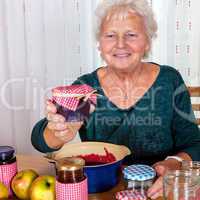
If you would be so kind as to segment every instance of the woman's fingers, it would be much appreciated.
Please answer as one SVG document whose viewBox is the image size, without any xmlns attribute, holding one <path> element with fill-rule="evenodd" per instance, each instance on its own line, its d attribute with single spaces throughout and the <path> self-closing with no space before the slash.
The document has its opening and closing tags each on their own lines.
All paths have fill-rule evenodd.
<svg viewBox="0 0 200 200">
<path fill-rule="evenodd" d="M 67 123 L 57 122 L 50 121 L 47 126 L 48 128 L 49 129 L 55 131 L 63 131 L 67 129 L 68 129 Z"/>
<path fill-rule="evenodd" d="M 163 195 L 163 178 L 168 169 L 168 167 L 166 165 L 165 161 L 162 161 L 155 163 L 153 166 L 156 172 L 156 173 L 159 177 L 155 182 L 149 189 L 147 193 L 148 197 L 152 198 L 150 199 L 155 199 L 159 197 L 162 197 Z"/>
<path fill-rule="evenodd" d="M 57 114 L 57 110 L 55 105 L 49 100 L 46 100 L 46 117 L 48 121 L 47 127 L 52 133 L 52 134 L 60 140 L 64 142 L 67 142 L 73 139 L 78 131 L 82 125 L 82 122 L 77 122 L 72 123 L 66 122 L 65 117 L 59 114 Z"/>
<path fill-rule="evenodd" d="M 50 100 L 46 100 L 46 113 L 51 112 L 52 113 L 56 113 L 57 111 L 56 107 Z"/>
<path fill-rule="evenodd" d="M 47 128 L 52 131 L 54 135 L 62 141 L 65 142 L 67 142 L 73 139 L 80 128 L 82 126 L 83 122 L 57 122 L 49 121 L 47 125 Z"/>
<path fill-rule="evenodd" d="M 77 132 L 81 127 L 83 123 L 84 122 L 67 122 L 68 128 L 73 132 Z"/>
<path fill-rule="evenodd" d="M 157 174 L 157 175 L 162 176 L 164 176 L 168 169 L 168 166 L 167 168 L 164 164 L 163 165 L 161 161 L 160 164 L 157 164 L 153 166 Z"/>
<path fill-rule="evenodd" d="M 75 137 L 76 133 L 77 132 L 73 132 L 68 129 L 67 129 L 63 131 L 57 131 L 54 133 L 56 137 L 63 141 L 63 142 L 67 142 L 71 140 Z"/>
<path fill-rule="evenodd" d="M 71 138 L 73 138 L 71 133 L 70 135 L 70 131 L 67 129 L 63 131 L 57 131 L 54 133 L 56 137 L 63 141 L 63 142 L 71 140 Z"/>
<path fill-rule="evenodd" d="M 152 198 L 150 199 L 155 199 L 159 197 L 163 196 L 163 178 L 161 175 L 149 189 L 147 193 L 148 197 Z"/>
<path fill-rule="evenodd" d="M 152 199 L 156 199 L 163 196 L 163 189 L 161 187 L 160 190 L 158 190 L 155 194 L 150 197 Z"/>
<path fill-rule="evenodd" d="M 47 126 L 48 128 L 48 129 L 52 130 L 54 135 L 58 138 L 64 142 L 67 142 L 71 140 L 75 137 L 76 133 L 77 132 L 72 132 L 69 128 L 67 124 L 68 123 L 59 123 L 49 122 Z"/>
<path fill-rule="evenodd" d="M 49 122 L 65 122 L 65 118 L 61 115 L 60 114 L 56 114 L 57 110 L 55 105 L 49 100 L 46 100 L 46 117 Z"/>
<path fill-rule="evenodd" d="M 57 110 L 56 107 L 50 100 L 46 100 L 46 117 L 48 121 L 47 128 L 52 131 L 52 132 L 56 137 L 65 142 L 69 141 L 73 139 L 80 128 L 82 126 L 83 122 L 66 122 L 65 117 L 59 114 L 57 114 Z"/>
<path fill-rule="evenodd" d="M 58 122 L 63 123 L 65 122 L 65 118 L 61 115 L 59 114 L 55 114 L 50 112 L 46 114 L 48 115 L 46 116 L 48 121 L 51 122 L 56 122 L 54 123 Z"/>
</svg>

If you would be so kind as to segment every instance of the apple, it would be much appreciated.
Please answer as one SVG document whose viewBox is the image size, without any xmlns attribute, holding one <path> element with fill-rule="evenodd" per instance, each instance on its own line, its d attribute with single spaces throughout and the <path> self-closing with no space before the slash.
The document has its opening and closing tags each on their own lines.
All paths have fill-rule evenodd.
<svg viewBox="0 0 200 200">
<path fill-rule="evenodd" d="M 55 194 L 55 177 L 48 175 L 42 175 L 44 176 L 40 176 L 34 180 L 31 186 L 30 191 L 30 199 L 33 200 L 54 200 L 56 199 Z"/>
<path fill-rule="evenodd" d="M 8 188 L 2 183 L 0 181 L 0 199 L 8 198 L 9 194 Z"/>
<path fill-rule="evenodd" d="M 11 187 L 16 196 L 20 199 L 28 199 L 29 197 L 29 190 L 32 183 L 38 176 L 37 172 L 31 169 L 27 169 L 19 172 L 14 176 L 11 182 Z"/>
</svg>

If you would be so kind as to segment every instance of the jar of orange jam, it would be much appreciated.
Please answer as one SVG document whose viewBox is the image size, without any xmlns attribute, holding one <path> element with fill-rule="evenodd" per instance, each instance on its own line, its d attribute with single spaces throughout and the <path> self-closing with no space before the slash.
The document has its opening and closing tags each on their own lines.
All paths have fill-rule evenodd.
<svg viewBox="0 0 200 200">
<path fill-rule="evenodd" d="M 85 164 L 85 163 L 84 159 L 77 157 L 66 157 L 57 161 L 56 167 L 57 173 L 57 181 L 61 182 L 62 183 L 77 183 L 82 181 L 87 177 L 85 177 L 83 168 Z"/>
</svg>

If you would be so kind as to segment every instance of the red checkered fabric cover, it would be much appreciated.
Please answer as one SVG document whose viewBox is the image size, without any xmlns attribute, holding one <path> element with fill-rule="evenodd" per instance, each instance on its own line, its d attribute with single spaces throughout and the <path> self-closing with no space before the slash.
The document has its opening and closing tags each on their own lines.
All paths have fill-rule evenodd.
<svg viewBox="0 0 200 200">
<path fill-rule="evenodd" d="M 72 96 L 75 95 L 81 95 L 81 96 L 85 95 L 85 96 L 93 92 L 94 90 L 93 88 L 86 84 L 82 84 L 84 85 L 76 85 L 66 86 L 62 86 L 52 89 L 53 94 L 52 99 L 53 100 L 58 104 L 70 110 L 75 111 L 77 107 L 79 102 L 79 98 L 75 97 Z M 96 103 L 96 94 L 91 94 L 89 98 L 95 105 Z M 67 97 L 64 96 L 64 94 L 68 94 L 69 96 Z M 68 97 L 70 96 L 71 93 L 72 97 Z M 63 98 L 62 96 L 63 94 Z"/>
<path fill-rule="evenodd" d="M 11 179 L 14 178 L 12 177 L 16 175 L 17 171 L 17 163 L 15 162 L 11 164 L 1 165 L 0 166 L 0 181 L 6 185 L 9 189 L 9 195 L 12 196 L 12 193 L 10 185 L 11 183 Z"/>
<path fill-rule="evenodd" d="M 196 192 L 196 199 L 194 200 L 200 200 L 200 185 Z"/>
<path fill-rule="evenodd" d="M 135 190 L 125 190 L 123 191 L 117 192 L 116 195 L 116 199 L 119 200 L 146 200 L 147 198 L 146 196 Z"/>
<path fill-rule="evenodd" d="M 87 178 L 82 181 L 78 183 L 70 183 L 66 184 L 56 181 L 56 200 L 88 200 L 88 191 Z"/>
</svg>

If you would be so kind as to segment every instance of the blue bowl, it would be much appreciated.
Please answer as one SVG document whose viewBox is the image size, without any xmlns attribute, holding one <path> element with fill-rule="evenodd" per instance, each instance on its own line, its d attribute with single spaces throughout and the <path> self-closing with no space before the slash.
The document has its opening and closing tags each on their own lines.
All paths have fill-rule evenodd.
<svg viewBox="0 0 200 200">
<path fill-rule="evenodd" d="M 121 172 L 121 168 L 122 160 L 121 160 L 114 162 L 114 163 L 95 166 L 85 166 L 84 170 L 88 178 L 88 192 L 91 193 L 103 192 L 108 190 L 114 187 L 119 181 L 119 177 Z"/>
<path fill-rule="evenodd" d="M 106 191 L 112 188 L 118 183 L 121 171 L 121 167 L 123 159 L 132 152 L 126 147 L 122 145 L 118 145 L 109 143 L 99 142 L 80 142 L 82 143 L 66 144 L 58 151 L 53 153 L 51 156 L 54 160 L 58 160 L 65 157 L 69 157 L 83 155 L 94 154 L 105 155 L 105 151 L 104 148 L 105 148 L 116 157 L 116 161 L 110 163 L 87 166 L 87 164 L 84 168 L 85 173 L 88 179 L 88 192 L 91 193 L 96 193 Z"/>
</svg>

